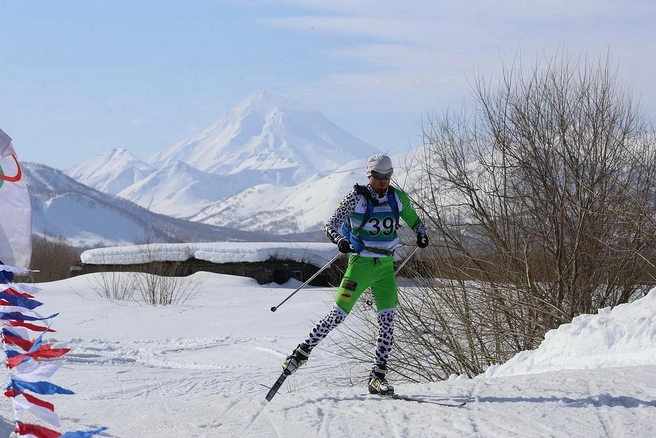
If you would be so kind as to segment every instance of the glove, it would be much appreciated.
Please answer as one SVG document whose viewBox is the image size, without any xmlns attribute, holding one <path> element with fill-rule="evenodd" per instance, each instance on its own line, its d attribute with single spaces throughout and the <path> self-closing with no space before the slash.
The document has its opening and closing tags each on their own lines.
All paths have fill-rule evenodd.
<svg viewBox="0 0 656 438">
<path fill-rule="evenodd" d="M 346 238 L 342 237 L 336 243 L 340 252 L 343 253 L 347 253 L 354 252 L 354 249 L 350 243 Z"/>
<path fill-rule="evenodd" d="M 417 246 L 420 248 L 426 248 L 428 245 L 428 238 L 427 236 L 425 227 L 423 223 L 421 223 L 416 227 L 417 239 Z"/>
</svg>

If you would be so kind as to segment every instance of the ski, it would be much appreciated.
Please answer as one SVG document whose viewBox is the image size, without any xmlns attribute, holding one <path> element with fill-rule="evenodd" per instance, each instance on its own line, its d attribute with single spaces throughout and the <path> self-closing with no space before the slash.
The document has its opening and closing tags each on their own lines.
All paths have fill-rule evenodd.
<svg viewBox="0 0 656 438">
<path fill-rule="evenodd" d="M 378 394 L 362 394 L 365 395 L 377 395 L 383 398 L 389 398 L 397 400 L 410 401 L 420 403 L 429 404 L 433 404 L 445 407 L 452 407 L 456 408 L 461 407 L 466 405 L 466 402 L 441 402 L 418 397 L 409 396 L 397 394 L 382 395 Z"/>
<path fill-rule="evenodd" d="M 266 395 L 266 400 L 270 402 L 272 399 L 276 394 L 286 379 L 290 374 L 285 371 L 283 371 L 277 380 Z"/>
<path fill-rule="evenodd" d="M 397 394 L 392 394 L 390 397 L 394 399 L 408 401 L 412 401 L 420 403 L 435 404 L 440 406 L 451 407 L 461 407 L 467 404 L 464 402 L 440 402 L 438 401 L 425 399 L 417 397 L 401 395 Z"/>
</svg>

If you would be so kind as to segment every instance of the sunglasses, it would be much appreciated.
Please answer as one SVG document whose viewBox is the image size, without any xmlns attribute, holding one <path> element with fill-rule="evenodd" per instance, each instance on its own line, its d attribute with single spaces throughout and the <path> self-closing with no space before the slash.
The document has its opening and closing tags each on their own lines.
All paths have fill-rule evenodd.
<svg viewBox="0 0 656 438">
<path fill-rule="evenodd" d="M 390 180 L 393 173 L 393 169 L 385 173 L 383 173 L 376 171 L 372 170 L 370 173 L 373 178 L 380 180 Z"/>
</svg>

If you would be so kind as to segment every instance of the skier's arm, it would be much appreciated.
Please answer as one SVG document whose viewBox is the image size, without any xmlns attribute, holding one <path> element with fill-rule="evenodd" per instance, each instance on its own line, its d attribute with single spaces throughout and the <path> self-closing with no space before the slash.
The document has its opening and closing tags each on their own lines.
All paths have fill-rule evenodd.
<svg viewBox="0 0 656 438">
<path fill-rule="evenodd" d="M 412 230 L 416 232 L 416 228 L 423 223 L 419 217 L 415 210 L 412 206 L 408 196 L 403 190 L 396 189 L 396 193 L 398 198 L 401 202 L 400 215 L 403 220 Z"/>
<path fill-rule="evenodd" d="M 401 190 L 397 190 L 397 194 L 402 206 L 401 211 L 401 217 L 405 223 L 409 225 L 416 234 L 417 238 L 417 245 L 421 248 L 425 248 L 428 244 L 428 239 L 425 226 L 423 222 L 419 217 L 412 205 L 407 194 Z"/>
<path fill-rule="evenodd" d="M 340 239 L 343 238 L 339 231 L 342 225 L 354 212 L 359 196 L 355 190 L 351 190 L 340 202 L 337 208 L 325 224 L 325 231 L 330 240 L 334 243 L 337 244 Z"/>
</svg>

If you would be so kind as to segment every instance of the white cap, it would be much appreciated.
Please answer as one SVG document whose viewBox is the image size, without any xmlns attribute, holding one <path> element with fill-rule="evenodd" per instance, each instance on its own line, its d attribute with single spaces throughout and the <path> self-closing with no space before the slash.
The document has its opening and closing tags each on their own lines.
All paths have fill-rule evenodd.
<svg viewBox="0 0 656 438">
<path fill-rule="evenodd" d="M 389 156 L 379 153 L 370 157 L 367 161 L 366 166 L 367 176 L 371 176 L 371 171 L 376 171 L 382 173 L 387 173 L 393 170 L 392 161 Z"/>
</svg>

